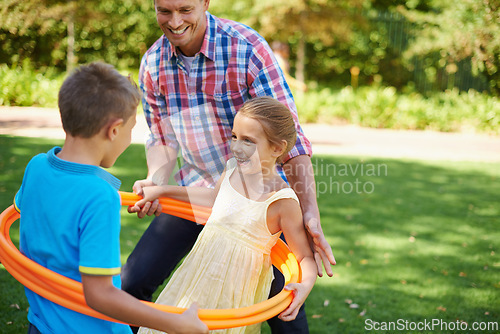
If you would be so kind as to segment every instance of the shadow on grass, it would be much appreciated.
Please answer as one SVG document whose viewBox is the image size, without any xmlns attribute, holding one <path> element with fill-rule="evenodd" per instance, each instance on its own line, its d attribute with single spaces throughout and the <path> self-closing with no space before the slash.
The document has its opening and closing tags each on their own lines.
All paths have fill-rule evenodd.
<svg viewBox="0 0 500 334">
<path fill-rule="evenodd" d="M 474 321 L 497 321 L 500 311 L 499 277 L 500 263 L 498 254 L 500 213 L 500 165 L 481 163 L 421 162 L 417 161 L 321 157 L 315 160 L 320 207 L 324 231 L 332 245 L 338 264 L 335 268 L 335 278 L 319 279 L 308 301 L 311 333 L 324 333 L 326 328 L 339 333 L 365 333 L 365 321 L 387 322 L 402 319 L 414 322 L 436 319 L 451 322 L 462 320 L 472 325 Z M 364 186 L 366 191 L 355 192 L 357 181 L 359 190 Z"/>
<path fill-rule="evenodd" d="M 338 264 L 334 269 L 335 277 L 319 279 L 306 303 L 311 333 L 366 333 L 365 321 L 388 322 L 400 319 L 415 323 L 440 319 L 446 322 L 466 321 L 470 326 L 475 321 L 497 321 L 500 314 L 499 248 L 500 198 L 500 164 L 435 162 L 329 157 L 312 158 L 315 166 L 323 229 L 334 251 Z M 60 141 L 0 136 L 0 202 L 2 210 L 9 206 L 21 182 L 25 166 L 33 155 L 48 151 L 53 145 L 62 145 Z M 0 265 L 0 333 L 25 333 L 27 304 L 21 286 Z M 131 145 L 110 171 L 122 180 L 122 190 L 130 191 L 134 181 L 147 175 L 143 145 Z M 140 220 L 126 212 L 124 207 L 122 218 L 122 261 L 126 259 L 150 220 Z M 17 240 L 16 230 L 12 239 Z M 419 332 L 409 329 L 404 332 Z"/>
</svg>

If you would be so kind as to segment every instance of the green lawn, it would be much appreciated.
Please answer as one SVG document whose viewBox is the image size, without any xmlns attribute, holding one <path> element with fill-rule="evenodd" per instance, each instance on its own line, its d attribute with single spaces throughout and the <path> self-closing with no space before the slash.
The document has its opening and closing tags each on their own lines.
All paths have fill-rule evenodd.
<svg viewBox="0 0 500 334">
<path fill-rule="evenodd" d="M 402 331 L 395 330 L 378 332 L 430 332 L 424 328 L 420 331 L 414 328 L 436 320 L 440 324 L 432 329 L 437 332 L 458 332 L 457 322 L 465 321 L 471 328 L 474 322 L 498 323 L 500 315 L 500 163 L 438 162 L 369 158 L 321 156 L 313 159 L 317 174 L 319 201 L 324 231 L 334 251 L 338 264 L 334 269 L 335 277 L 319 279 L 307 302 L 307 311 L 311 333 L 363 333 L 378 326 L 394 322 Z M 10 205 L 23 176 L 24 168 L 32 155 L 49 150 L 53 145 L 61 145 L 61 141 L 0 136 L 0 210 Z M 0 333 L 24 333 L 26 329 L 26 311 L 28 307 L 21 285 L 0 264 Z M 143 145 L 132 145 L 110 171 L 122 180 L 122 190 L 129 191 L 134 181 L 146 174 Z M 122 247 L 123 261 L 128 256 L 147 224 L 123 211 Z M 12 239 L 17 240 L 15 228 Z M 263 333 L 269 333 L 268 328 L 264 327 Z M 447 326 L 455 330 L 442 330 Z"/>
</svg>

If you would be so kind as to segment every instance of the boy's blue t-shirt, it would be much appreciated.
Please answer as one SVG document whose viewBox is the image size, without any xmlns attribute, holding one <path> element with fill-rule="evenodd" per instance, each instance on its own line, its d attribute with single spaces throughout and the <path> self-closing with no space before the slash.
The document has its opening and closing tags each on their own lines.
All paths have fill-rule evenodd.
<svg viewBox="0 0 500 334">
<path fill-rule="evenodd" d="M 21 214 L 20 223 L 20 251 L 29 258 L 49 269 L 74 280 L 81 282 L 81 273 L 95 275 L 113 275 L 113 283 L 117 288 L 121 287 L 120 273 L 121 265 L 119 240 L 120 228 L 120 210 L 121 204 L 118 192 L 120 181 L 109 173 L 97 166 L 79 164 L 59 159 L 56 155 L 62 148 L 56 147 L 45 154 L 39 154 L 32 159 L 26 168 L 22 184 L 15 198 L 15 206 Z M 43 333 L 131 333 L 130 326 L 107 321 L 84 315 L 68 309 L 43 298 L 26 288 L 26 294 L 29 304 L 28 320 Z"/>
</svg>

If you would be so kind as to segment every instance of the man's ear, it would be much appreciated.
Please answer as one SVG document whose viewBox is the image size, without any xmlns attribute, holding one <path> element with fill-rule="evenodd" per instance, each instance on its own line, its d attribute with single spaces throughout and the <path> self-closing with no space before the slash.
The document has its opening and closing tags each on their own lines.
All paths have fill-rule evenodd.
<svg viewBox="0 0 500 334">
<path fill-rule="evenodd" d="M 124 123 L 124 120 L 121 118 L 119 118 L 112 121 L 111 120 L 109 124 L 107 127 L 106 136 L 108 140 L 114 141 L 114 140 L 118 135 L 121 128 Z"/>
<path fill-rule="evenodd" d="M 210 1 L 211 0 L 201 0 L 203 1 L 203 5 L 205 9 L 205 11 L 207 11 L 209 7 Z"/>
</svg>

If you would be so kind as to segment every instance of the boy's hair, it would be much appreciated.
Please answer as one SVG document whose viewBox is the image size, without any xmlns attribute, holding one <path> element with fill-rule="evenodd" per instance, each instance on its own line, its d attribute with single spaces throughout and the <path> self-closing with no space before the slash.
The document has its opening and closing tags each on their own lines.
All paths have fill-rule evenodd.
<svg viewBox="0 0 500 334">
<path fill-rule="evenodd" d="M 281 163 L 289 151 L 292 149 L 296 142 L 297 135 L 294 121 L 290 110 L 284 105 L 277 100 L 268 96 L 257 97 L 245 102 L 238 112 L 245 116 L 258 120 L 263 128 L 267 138 L 270 143 L 280 145 L 282 140 L 286 140 L 287 144 L 286 148 L 282 155 L 278 157 L 277 162 Z"/>
<path fill-rule="evenodd" d="M 89 138 L 97 134 L 113 118 L 121 118 L 127 121 L 129 117 L 135 114 L 140 100 L 140 95 L 136 85 L 128 78 L 123 76 L 111 65 L 100 62 L 96 62 L 81 66 L 74 71 L 64 82 L 59 92 L 58 102 L 63 128 L 65 132 L 72 136 L 77 137 Z"/>
</svg>

